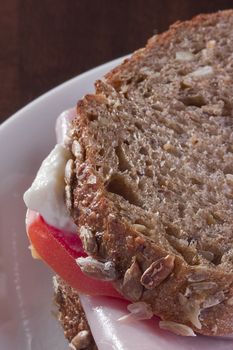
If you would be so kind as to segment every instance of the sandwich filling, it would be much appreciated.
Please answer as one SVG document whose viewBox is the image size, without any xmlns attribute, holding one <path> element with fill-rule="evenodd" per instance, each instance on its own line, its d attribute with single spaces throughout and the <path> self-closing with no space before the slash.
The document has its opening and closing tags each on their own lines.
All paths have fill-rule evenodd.
<svg viewBox="0 0 233 350">
<path fill-rule="evenodd" d="M 43 162 L 31 186 L 24 194 L 24 200 L 28 209 L 26 219 L 27 233 L 31 242 L 31 247 L 32 255 L 43 260 L 60 276 L 71 286 L 80 292 L 92 295 L 102 295 L 122 298 L 109 282 L 94 280 L 84 275 L 76 262 L 77 258 L 86 257 L 81 241 L 77 233 L 77 229 L 66 208 L 65 203 L 65 166 L 70 156 L 69 148 L 71 131 L 71 121 L 76 115 L 75 110 L 71 109 L 61 114 L 57 120 L 56 129 L 57 141 L 58 143 Z"/>
<path fill-rule="evenodd" d="M 58 143 L 42 163 L 40 168 L 30 188 L 24 193 L 24 200 L 27 207 L 35 211 L 39 212 L 47 223 L 59 229 L 70 232 L 76 232 L 77 229 L 67 210 L 64 199 L 65 183 L 64 176 L 65 178 L 65 166 L 67 162 L 71 157 L 71 153 L 69 149 L 70 135 L 70 124 L 71 120 L 75 115 L 75 110 L 70 110 L 61 114 L 57 121 L 56 130 Z"/>
</svg>

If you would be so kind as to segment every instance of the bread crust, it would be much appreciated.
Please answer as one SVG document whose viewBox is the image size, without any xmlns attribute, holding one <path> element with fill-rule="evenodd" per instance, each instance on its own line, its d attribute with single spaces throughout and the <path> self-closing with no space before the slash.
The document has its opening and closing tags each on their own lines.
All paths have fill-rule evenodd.
<svg viewBox="0 0 233 350">
<path fill-rule="evenodd" d="M 69 342 L 75 348 L 78 350 L 81 348 L 75 346 L 73 340 L 79 333 L 84 331 L 88 332 L 89 338 L 89 345 L 80 349 L 85 350 L 98 350 L 94 340 L 87 320 L 79 298 L 78 292 L 65 283 L 60 277 L 54 275 L 54 301 L 58 308 L 58 313 L 57 317 L 64 331 L 65 336 Z"/>
<path fill-rule="evenodd" d="M 146 56 L 155 50 L 159 50 L 161 46 L 165 46 L 176 36 L 179 31 L 185 31 L 189 28 L 193 28 L 206 25 L 214 25 L 222 19 L 233 15 L 233 11 L 229 10 L 214 14 L 200 15 L 189 21 L 177 22 L 166 32 L 151 38 L 145 48 L 138 51 L 130 58 L 107 74 L 103 82 L 96 81 L 96 94 L 86 96 L 77 104 L 77 111 L 79 118 L 74 121 L 74 138 L 78 139 L 81 146 L 85 151 L 85 155 L 81 161 L 76 159 L 76 179 L 73 184 L 72 191 L 73 200 L 72 207 L 72 215 L 79 229 L 86 226 L 90 230 L 98 246 L 98 251 L 89 251 L 86 246 L 88 254 L 101 261 L 110 261 L 114 263 L 117 277 L 113 283 L 117 289 L 131 301 L 135 301 L 135 294 L 128 291 L 138 288 L 137 300 L 144 301 L 151 305 L 154 313 L 164 320 L 177 322 L 189 326 L 196 332 L 208 335 L 225 335 L 233 332 L 233 310 L 231 303 L 233 296 L 233 274 L 223 269 L 217 269 L 210 264 L 205 266 L 191 266 L 178 254 L 174 251 L 168 251 L 167 247 L 157 244 L 141 233 L 134 226 L 129 224 L 121 215 L 113 200 L 109 196 L 105 185 L 101 177 L 96 170 L 96 156 L 97 150 L 85 146 L 89 144 L 88 137 L 88 130 L 90 122 L 89 110 L 94 112 L 106 102 L 104 89 L 117 90 L 121 84 L 121 76 L 144 60 Z M 156 266 L 163 270 L 171 268 L 168 275 L 157 275 L 158 281 L 152 281 Z M 126 288 L 126 274 L 130 275 L 133 269 L 137 269 L 137 278 L 133 277 L 127 281 L 131 288 Z M 170 257 L 174 258 L 174 263 L 167 267 L 164 259 Z M 140 289 L 138 285 L 142 280 L 146 281 Z M 154 283 L 151 289 L 149 282 Z M 90 181 L 93 177 L 96 181 Z"/>
</svg>

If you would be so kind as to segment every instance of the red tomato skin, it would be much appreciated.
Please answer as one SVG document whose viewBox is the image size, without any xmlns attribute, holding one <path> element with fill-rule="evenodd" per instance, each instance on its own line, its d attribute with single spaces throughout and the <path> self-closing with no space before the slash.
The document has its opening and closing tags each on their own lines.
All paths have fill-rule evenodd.
<svg viewBox="0 0 233 350">
<path fill-rule="evenodd" d="M 76 235 L 63 232 L 47 224 L 39 214 L 28 224 L 27 231 L 28 237 L 41 258 L 49 267 L 72 287 L 81 293 L 90 295 L 109 296 L 124 299 L 114 288 L 111 283 L 94 279 L 84 275 L 75 260 L 80 256 L 86 256 L 82 249 L 80 238 Z"/>
</svg>

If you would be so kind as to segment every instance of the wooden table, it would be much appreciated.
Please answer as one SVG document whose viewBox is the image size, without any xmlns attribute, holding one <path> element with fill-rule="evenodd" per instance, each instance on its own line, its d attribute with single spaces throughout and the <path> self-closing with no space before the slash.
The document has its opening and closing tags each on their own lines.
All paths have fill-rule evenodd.
<svg viewBox="0 0 233 350">
<path fill-rule="evenodd" d="M 145 45 L 147 39 L 155 33 L 166 29 L 170 24 L 179 19 L 187 19 L 201 12 L 209 12 L 233 7 L 232 0 L 138 0 L 51 0 L 6 0 L 1 1 L 0 18 L 0 123 L 23 106 L 43 93 L 64 81 L 100 64 L 131 52 Z"/>
</svg>

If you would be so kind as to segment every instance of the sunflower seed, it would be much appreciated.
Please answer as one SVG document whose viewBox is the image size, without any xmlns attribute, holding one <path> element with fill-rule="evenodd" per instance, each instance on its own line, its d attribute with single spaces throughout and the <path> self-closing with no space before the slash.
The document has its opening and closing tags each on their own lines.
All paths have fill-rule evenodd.
<svg viewBox="0 0 233 350">
<path fill-rule="evenodd" d="M 203 281 L 207 279 L 209 274 L 208 275 L 208 270 L 203 266 L 198 266 L 197 268 L 196 266 L 188 276 L 188 282 L 199 282 Z"/>
<path fill-rule="evenodd" d="M 189 285 L 189 288 L 194 291 L 199 291 L 212 289 L 218 286 L 217 285 L 215 282 L 196 282 L 198 283 L 193 283 Z"/>
<path fill-rule="evenodd" d="M 135 230 L 142 233 L 146 231 L 147 228 L 143 225 L 141 224 L 134 224 L 132 225 Z"/>
<path fill-rule="evenodd" d="M 130 304 L 127 307 L 128 310 L 138 318 L 136 319 L 148 319 L 152 318 L 153 314 L 153 312 L 151 306 L 145 302 L 138 302 Z"/>
<path fill-rule="evenodd" d="M 81 226 L 80 229 L 80 237 L 82 241 L 84 249 L 87 253 L 92 254 L 96 253 L 98 249 L 97 243 L 93 234 L 92 231 L 88 228 L 84 226 Z"/>
<path fill-rule="evenodd" d="M 223 291 L 220 291 L 215 294 L 210 296 L 203 302 L 202 307 L 203 309 L 208 308 L 215 306 L 219 304 L 225 300 L 225 295 Z"/>
<path fill-rule="evenodd" d="M 66 206 L 69 212 L 70 211 L 72 210 L 72 193 L 71 186 L 67 185 L 65 187 L 65 198 Z"/>
<path fill-rule="evenodd" d="M 134 302 L 136 303 L 129 304 L 127 307 L 127 308 L 130 313 L 130 314 L 123 316 L 122 317 L 117 320 L 119 321 L 123 321 L 132 319 L 141 320 L 150 319 L 153 317 L 153 313 L 152 309 L 150 305 L 144 302 Z"/>
<path fill-rule="evenodd" d="M 202 327 L 202 326 L 199 319 L 200 313 L 201 312 L 200 305 L 196 302 L 185 297 L 183 294 L 179 293 L 178 297 L 180 303 L 187 318 L 196 328 L 201 329 Z"/>
<path fill-rule="evenodd" d="M 83 155 L 83 150 L 80 144 L 77 140 L 74 140 L 71 147 L 72 152 L 76 159 L 77 160 L 80 162 L 82 162 L 84 157 L 83 158 L 84 153 Z"/>
<path fill-rule="evenodd" d="M 194 57 L 194 55 L 189 51 L 177 51 L 176 54 L 176 60 L 181 61 L 189 61 L 193 59 Z"/>
<path fill-rule="evenodd" d="M 167 256 L 160 259 L 152 263 L 143 274 L 141 278 L 141 283 L 144 287 L 148 289 L 152 289 L 158 286 L 161 282 L 167 278 L 172 271 L 174 267 L 174 263 L 175 257 L 171 255 L 167 255 Z"/>
<path fill-rule="evenodd" d="M 83 330 L 79 332 L 78 333 L 71 341 L 71 344 L 69 344 L 74 346 L 72 347 L 71 345 L 70 347 L 76 350 L 79 350 L 87 348 L 91 343 L 91 336 L 90 331 L 87 330 Z"/>
<path fill-rule="evenodd" d="M 196 336 L 196 335 L 191 328 L 183 324 L 178 323 L 171 321 L 160 321 L 159 324 L 160 328 L 163 329 L 168 330 L 178 335 L 187 336 Z"/>
<path fill-rule="evenodd" d="M 71 159 L 69 159 L 66 164 L 65 169 L 65 181 L 67 185 L 70 185 L 72 182 L 75 174 L 74 173 L 74 161 Z"/>
<path fill-rule="evenodd" d="M 198 78 L 206 76 L 214 73 L 213 67 L 211 66 L 205 65 L 207 66 L 200 67 L 196 70 L 189 74 L 189 76 L 195 77 L 195 78 L 197 77 Z"/>
<path fill-rule="evenodd" d="M 212 252 L 204 250 L 202 250 L 201 252 L 200 250 L 200 255 L 207 260 L 211 262 L 211 260 L 212 262 L 214 258 L 214 254 Z"/>
<path fill-rule="evenodd" d="M 83 273 L 93 278 L 108 281 L 112 281 L 116 279 L 116 272 L 114 263 L 110 261 L 104 263 L 97 260 L 89 256 L 84 258 L 82 257 L 76 259 L 76 263 L 78 264 L 81 269 Z"/>
<path fill-rule="evenodd" d="M 130 299 L 130 300 L 135 301 L 139 300 L 141 296 L 143 291 L 143 287 L 141 283 L 140 284 L 140 280 L 142 273 L 137 262 L 136 263 L 136 259 L 135 258 L 131 266 L 126 270 L 123 281 L 122 290 L 123 294 Z"/>
</svg>

